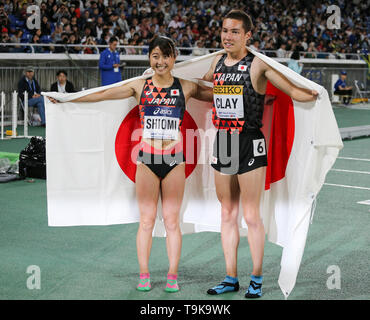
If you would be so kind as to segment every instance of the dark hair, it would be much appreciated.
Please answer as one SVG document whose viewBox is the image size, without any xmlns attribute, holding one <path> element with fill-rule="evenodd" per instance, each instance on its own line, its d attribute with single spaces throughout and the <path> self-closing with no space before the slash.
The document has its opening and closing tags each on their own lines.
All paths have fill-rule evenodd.
<svg viewBox="0 0 370 320">
<path fill-rule="evenodd" d="M 298 50 L 294 50 L 291 56 L 291 59 L 298 60 L 300 59 L 300 52 Z"/>
<path fill-rule="evenodd" d="M 62 73 L 66 75 L 64 76 L 67 76 L 67 72 L 64 70 L 58 70 L 56 74 L 58 76 Z"/>
<path fill-rule="evenodd" d="M 154 48 L 159 47 L 159 48 L 162 52 L 164 55 L 176 57 L 177 55 L 174 41 L 171 39 L 167 37 L 161 36 L 155 36 L 149 45 L 149 55 L 150 55 Z"/>
<path fill-rule="evenodd" d="M 238 20 L 243 22 L 243 28 L 245 32 L 248 32 L 252 30 L 254 26 L 253 27 L 253 23 L 249 15 L 243 11 L 241 10 L 230 10 L 232 11 L 228 12 L 224 18 L 224 20 L 227 19 L 233 19 Z"/>
<path fill-rule="evenodd" d="M 109 43 L 114 43 L 112 42 L 118 41 L 117 37 L 114 36 L 109 39 Z"/>
</svg>

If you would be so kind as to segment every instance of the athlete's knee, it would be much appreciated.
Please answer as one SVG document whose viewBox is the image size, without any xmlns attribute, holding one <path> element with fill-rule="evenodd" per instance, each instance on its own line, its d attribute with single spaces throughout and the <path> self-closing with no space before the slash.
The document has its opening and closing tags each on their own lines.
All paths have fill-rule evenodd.
<svg viewBox="0 0 370 320">
<path fill-rule="evenodd" d="M 223 223 L 234 223 L 237 221 L 238 213 L 238 206 L 227 203 L 223 203 L 222 205 L 221 203 L 221 218 Z"/>
<path fill-rule="evenodd" d="M 143 218 L 145 219 L 141 219 L 140 223 L 140 227 L 145 231 L 152 231 L 154 227 L 155 223 L 155 218 Z"/>
<path fill-rule="evenodd" d="M 156 214 L 156 209 L 155 207 L 147 206 L 148 207 L 144 210 L 145 211 L 141 210 L 140 227 L 145 231 L 149 231 L 153 230 L 155 224 Z"/>
<path fill-rule="evenodd" d="M 165 222 L 165 228 L 167 232 L 168 233 L 176 231 L 179 229 L 179 222 L 180 221 L 171 219 L 166 221 Z"/>
<path fill-rule="evenodd" d="M 257 227 L 261 225 L 262 223 L 261 217 L 260 216 L 260 212 L 258 206 L 254 205 L 248 205 L 243 207 L 244 211 L 244 219 L 249 228 Z"/>
<path fill-rule="evenodd" d="M 166 231 L 168 232 L 172 232 L 176 231 L 179 227 L 179 221 L 178 214 L 177 212 L 173 212 L 170 214 L 163 214 L 163 218 Z"/>
</svg>

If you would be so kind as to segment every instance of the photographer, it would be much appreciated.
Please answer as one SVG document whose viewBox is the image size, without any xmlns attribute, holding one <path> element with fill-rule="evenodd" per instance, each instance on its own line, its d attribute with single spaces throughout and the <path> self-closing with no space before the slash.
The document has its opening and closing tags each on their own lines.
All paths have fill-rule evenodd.
<svg viewBox="0 0 370 320">
<path fill-rule="evenodd" d="M 98 52 L 98 50 L 96 46 L 96 42 L 94 40 L 91 36 L 87 38 L 86 42 L 82 43 L 85 45 L 89 45 L 89 47 L 84 47 L 83 52 L 85 54 L 97 54 Z"/>
<path fill-rule="evenodd" d="M 67 45 L 69 40 L 69 38 L 67 34 L 66 33 L 62 33 L 61 38 L 62 39 L 58 41 L 55 43 L 61 45 L 59 44 Z M 67 51 L 67 47 L 65 46 L 55 46 L 55 53 L 65 53 Z"/>
<path fill-rule="evenodd" d="M 58 24 L 60 23 L 62 18 L 64 17 L 70 20 L 71 16 L 68 10 L 67 9 L 66 5 L 62 4 L 61 4 L 59 8 L 57 10 L 52 17 Z"/>
</svg>

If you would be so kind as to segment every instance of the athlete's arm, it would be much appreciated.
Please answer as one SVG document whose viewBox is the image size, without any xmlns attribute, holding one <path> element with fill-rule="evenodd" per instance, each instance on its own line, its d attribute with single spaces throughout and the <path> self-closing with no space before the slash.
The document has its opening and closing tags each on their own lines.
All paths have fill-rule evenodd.
<svg viewBox="0 0 370 320">
<path fill-rule="evenodd" d="M 213 91 L 212 87 L 210 87 L 200 84 L 194 84 L 195 86 L 192 97 L 199 100 L 203 101 L 207 101 L 209 102 L 213 101 Z"/>
<path fill-rule="evenodd" d="M 256 59 L 258 60 L 258 66 L 262 76 L 266 77 L 273 85 L 288 95 L 293 99 L 300 102 L 305 102 L 312 101 L 316 100 L 318 93 L 315 91 L 302 88 L 296 86 L 291 82 L 283 75 L 268 65 L 260 59 Z"/>
<path fill-rule="evenodd" d="M 97 102 L 106 100 L 123 99 L 130 97 L 135 95 L 136 89 L 139 84 L 137 79 L 124 85 L 89 94 L 85 96 L 69 101 L 72 102 Z M 54 98 L 48 97 L 51 102 L 55 103 L 60 102 Z"/>
<path fill-rule="evenodd" d="M 212 101 L 213 97 L 213 91 L 211 87 L 208 87 L 188 80 L 180 79 L 180 80 L 182 86 L 186 101 L 191 98 L 194 98 L 203 101 Z"/>
<path fill-rule="evenodd" d="M 98 92 L 87 95 L 71 101 L 72 102 L 95 102 L 107 100 L 122 99 L 128 98 L 134 95 L 135 93 L 135 86 L 132 82 L 136 82 L 134 81 L 118 87 L 115 87 Z"/>
</svg>

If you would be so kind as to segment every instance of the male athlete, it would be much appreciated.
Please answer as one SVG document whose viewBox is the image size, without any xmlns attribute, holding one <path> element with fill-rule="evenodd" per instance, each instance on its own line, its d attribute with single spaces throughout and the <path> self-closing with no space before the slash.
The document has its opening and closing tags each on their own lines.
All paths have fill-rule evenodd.
<svg viewBox="0 0 370 320">
<path fill-rule="evenodd" d="M 253 267 L 250 284 L 245 294 L 246 298 L 259 298 L 262 294 L 262 269 L 264 250 L 265 233 L 259 210 L 261 193 L 265 182 L 265 168 L 267 164 L 267 156 L 265 139 L 261 130 L 267 79 L 276 87 L 284 92 L 297 101 L 306 102 L 316 99 L 317 92 L 298 88 L 282 75 L 247 50 L 246 44 L 252 35 L 251 31 L 253 27 L 251 19 L 247 14 L 239 10 L 232 10 L 225 17 L 223 21 L 221 39 L 226 54 L 216 56 L 208 72 L 202 78 L 207 81 L 213 81 L 214 87 L 213 123 L 218 130 L 215 138 L 212 162 L 212 166 L 215 170 L 215 181 L 217 197 L 221 204 L 221 237 L 226 267 L 226 277 L 223 282 L 206 292 L 213 295 L 239 290 L 239 282 L 237 276 L 237 252 L 239 241 L 238 208 L 240 198 L 243 211 L 243 215 L 248 227 L 248 237 Z"/>
</svg>

